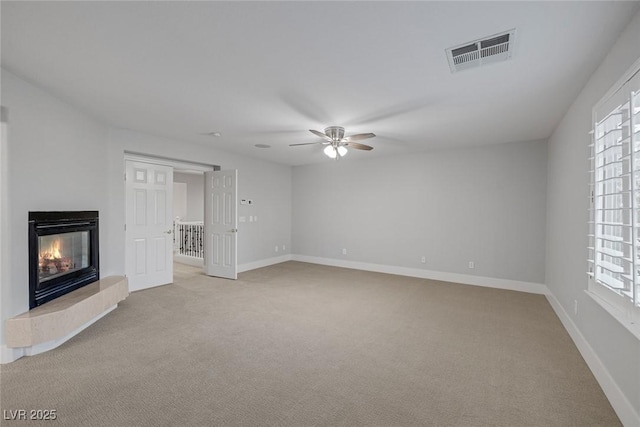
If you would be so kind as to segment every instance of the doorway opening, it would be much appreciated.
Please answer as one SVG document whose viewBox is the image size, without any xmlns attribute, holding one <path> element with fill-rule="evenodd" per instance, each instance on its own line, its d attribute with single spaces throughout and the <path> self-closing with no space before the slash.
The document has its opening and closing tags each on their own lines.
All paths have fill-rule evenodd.
<svg viewBox="0 0 640 427">
<path fill-rule="evenodd" d="M 125 163 L 125 188 L 126 204 L 125 241 L 125 267 L 130 287 L 132 291 L 173 283 L 175 252 L 180 247 L 180 241 L 176 238 L 176 230 L 181 222 L 203 222 L 205 217 L 204 190 L 204 182 L 205 174 L 220 170 L 218 166 L 127 152 L 124 157 Z M 204 227 L 194 227 L 188 228 L 182 223 L 182 235 L 177 237 L 183 239 L 182 250 L 190 254 L 180 256 L 181 261 L 199 262 L 202 267 L 202 259 L 194 256 L 199 249 L 199 241 L 205 243 Z M 192 196 L 189 200 L 189 183 L 191 183 Z M 204 246 L 198 255 L 204 256 Z M 200 190 L 201 198 L 195 195 Z"/>
<path fill-rule="evenodd" d="M 191 169 L 174 168 L 173 175 L 173 219 L 174 231 L 173 236 L 174 248 L 173 253 L 175 262 L 203 268 L 204 256 L 204 216 L 204 172 Z"/>
</svg>

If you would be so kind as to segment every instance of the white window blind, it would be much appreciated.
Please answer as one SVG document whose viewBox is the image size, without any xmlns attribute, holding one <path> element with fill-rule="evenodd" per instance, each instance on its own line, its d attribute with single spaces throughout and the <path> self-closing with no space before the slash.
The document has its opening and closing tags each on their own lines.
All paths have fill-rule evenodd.
<svg viewBox="0 0 640 427">
<path fill-rule="evenodd" d="M 617 91 L 594 107 L 594 128 L 592 134 L 590 164 L 590 214 L 588 244 L 588 274 L 597 285 L 607 288 L 619 296 L 630 306 L 640 307 L 640 73 L 636 69 Z"/>
</svg>

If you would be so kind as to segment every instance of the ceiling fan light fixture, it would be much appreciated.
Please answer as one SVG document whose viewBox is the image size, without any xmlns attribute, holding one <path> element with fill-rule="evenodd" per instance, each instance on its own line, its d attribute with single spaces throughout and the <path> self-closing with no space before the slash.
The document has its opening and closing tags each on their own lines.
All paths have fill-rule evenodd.
<svg viewBox="0 0 640 427">
<path fill-rule="evenodd" d="M 336 147 L 332 145 L 329 145 L 323 150 L 325 154 L 326 155 L 332 159 L 336 159 L 338 157 L 344 157 L 348 152 L 347 148 L 343 146 L 338 146 Z"/>
<path fill-rule="evenodd" d="M 323 151 L 325 155 L 332 159 L 338 159 L 345 156 L 348 152 L 347 146 L 354 149 L 370 151 L 374 147 L 354 141 L 358 141 L 375 137 L 375 133 L 362 133 L 344 137 L 344 127 L 334 126 L 325 128 L 324 133 L 319 131 L 310 129 L 309 131 L 315 135 L 320 137 L 323 141 L 315 142 L 310 142 L 290 144 L 288 146 L 299 146 L 321 144 L 326 145 Z"/>
<path fill-rule="evenodd" d="M 335 147 L 331 146 L 333 145 L 329 145 L 323 150 L 324 152 L 324 154 L 330 158 L 334 159 L 337 157 L 337 153 Z"/>
</svg>

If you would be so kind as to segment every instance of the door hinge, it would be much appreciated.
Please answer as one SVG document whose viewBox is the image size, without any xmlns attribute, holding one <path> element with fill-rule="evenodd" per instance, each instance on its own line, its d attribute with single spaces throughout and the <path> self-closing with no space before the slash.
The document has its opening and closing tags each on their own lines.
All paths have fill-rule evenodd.
<svg viewBox="0 0 640 427">
<path fill-rule="evenodd" d="M 124 181 L 128 180 L 127 179 L 127 175 L 125 171 L 124 176 Z"/>
<path fill-rule="evenodd" d="M 127 227 L 125 223 L 124 225 L 124 229 L 126 232 Z"/>
</svg>

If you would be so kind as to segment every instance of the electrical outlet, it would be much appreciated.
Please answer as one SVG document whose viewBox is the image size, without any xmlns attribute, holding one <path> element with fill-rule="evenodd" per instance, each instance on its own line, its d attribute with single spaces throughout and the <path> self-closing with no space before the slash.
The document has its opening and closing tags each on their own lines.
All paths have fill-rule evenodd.
<svg viewBox="0 0 640 427">
<path fill-rule="evenodd" d="M 278 252 L 279 251 L 279 247 L 276 245 L 274 249 L 275 249 L 275 252 Z"/>
<path fill-rule="evenodd" d="M 284 245 L 282 245 L 282 251 L 284 252 L 286 250 L 286 246 Z"/>
<path fill-rule="evenodd" d="M 574 315 L 577 315 L 578 313 L 578 301 L 576 300 L 574 300 Z"/>
<path fill-rule="evenodd" d="M 258 217 L 256 214 L 254 217 L 254 222 L 258 222 Z"/>
<path fill-rule="evenodd" d="M 347 249 L 345 248 L 342 249 L 342 254 L 345 255 L 347 255 Z"/>
<path fill-rule="evenodd" d="M 468 266 L 469 269 L 474 269 L 475 267 L 475 265 L 473 261 L 469 261 Z"/>
<path fill-rule="evenodd" d="M 422 256 L 421 259 L 421 263 L 426 263 L 426 256 Z"/>
</svg>

